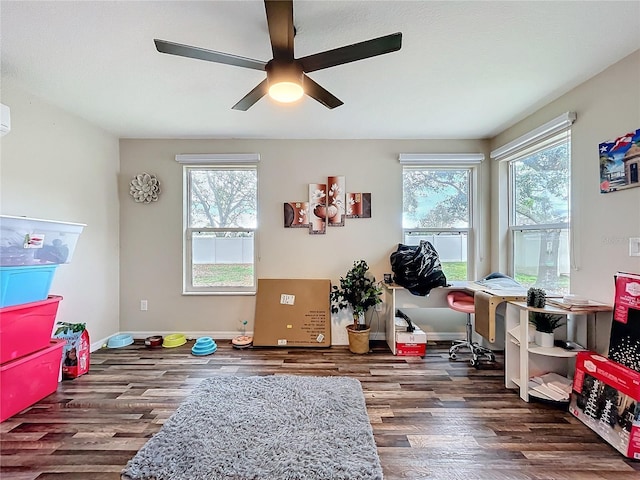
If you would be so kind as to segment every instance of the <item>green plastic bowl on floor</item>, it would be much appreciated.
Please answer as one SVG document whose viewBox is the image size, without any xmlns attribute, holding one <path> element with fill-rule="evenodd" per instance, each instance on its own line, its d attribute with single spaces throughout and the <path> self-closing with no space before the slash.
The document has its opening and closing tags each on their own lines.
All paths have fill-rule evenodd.
<svg viewBox="0 0 640 480">
<path fill-rule="evenodd" d="M 178 347 L 185 344 L 187 342 L 186 338 L 184 334 L 171 334 L 164 337 L 164 340 L 162 346 L 166 348 L 171 348 Z"/>
</svg>

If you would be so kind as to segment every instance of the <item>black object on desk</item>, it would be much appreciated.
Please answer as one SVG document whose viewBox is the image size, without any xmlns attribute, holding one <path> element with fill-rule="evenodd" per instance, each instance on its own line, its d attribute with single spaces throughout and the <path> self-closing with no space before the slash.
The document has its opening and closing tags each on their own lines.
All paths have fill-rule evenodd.
<svg viewBox="0 0 640 480">
<path fill-rule="evenodd" d="M 398 309 L 397 311 L 396 309 L 396 316 L 404 319 L 407 323 L 407 327 L 406 331 L 409 332 L 414 332 L 415 328 L 412 323 L 410 319 L 405 313 Z"/>
<path fill-rule="evenodd" d="M 571 341 L 563 340 L 556 339 L 553 344 L 558 347 L 562 348 L 566 350 L 586 350 L 582 346 L 576 343 Z"/>
</svg>

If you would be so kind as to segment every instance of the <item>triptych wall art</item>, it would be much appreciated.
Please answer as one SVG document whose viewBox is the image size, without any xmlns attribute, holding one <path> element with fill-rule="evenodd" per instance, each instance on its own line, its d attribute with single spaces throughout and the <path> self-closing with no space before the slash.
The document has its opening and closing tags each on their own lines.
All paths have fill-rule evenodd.
<svg viewBox="0 0 640 480">
<path fill-rule="evenodd" d="M 600 172 L 600 193 L 606 193 L 613 192 L 619 190 L 640 186 L 639 169 L 640 171 L 640 129 L 626 134 L 613 140 L 607 141 L 599 144 Z"/>
<path fill-rule="evenodd" d="M 312 183 L 308 185 L 308 201 L 294 202 L 284 202 L 284 228 L 307 228 L 310 234 L 325 234 L 327 225 L 333 227 L 341 227 L 345 225 L 345 218 L 371 218 L 371 193 L 346 193 L 345 176 L 329 176 L 326 183 Z"/>
</svg>

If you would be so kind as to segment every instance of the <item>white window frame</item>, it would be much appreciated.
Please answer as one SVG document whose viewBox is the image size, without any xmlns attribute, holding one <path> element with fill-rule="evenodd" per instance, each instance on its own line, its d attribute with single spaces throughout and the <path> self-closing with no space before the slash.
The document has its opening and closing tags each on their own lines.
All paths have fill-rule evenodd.
<svg viewBox="0 0 640 480">
<path fill-rule="evenodd" d="M 399 154 L 399 160 L 403 168 L 403 179 L 405 169 L 450 170 L 467 170 L 469 174 L 469 190 L 468 194 L 469 226 L 465 228 L 402 228 L 402 242 L 406 242 L 407 235 L 414 234 L 434 235 L 467 234 L 467 280 L 475 278 L 477 270 L 476 260 L 477 254 L 478 196 L 477 189 L 480 163 L 484 160 L 484 154 L 478 153 L 469 154 L 455 153 L 447 154 Z M 401 189 L 404 193 L 404 183 Z M 404 204 L 402 210 L 404 216 Z"/>
<path fill-rule="evenodd" d="M 257 179 L 256 188 L 256 200 L 258 204 L 258 191 L 259 179 L 258 170 L 259 154 L 184 154 L 176 155 L 176 161 L 183 165 L 183 276 L 182 295 L 255 295 L 257 289 L 258 227 L 252 228 L 224 228 L 202 227 L 190 227 L 190 203 L 191 195 L 190 172 L 194 170 L 238 170 L 242 169 L 255 170 Z M 230 232 L 244 232 L 253 233 L 253 278 L 251 286 L 231 286 L 227 287 L 217 286 L 197 287 L 192 285 L 193 265 L 192 239 L 194 233 L 219 231 Z M 256 217 L 260 206 L 256 204 Z"/>
<path fill-rule="evenodd" d="M 571 209 L 569 203 L 569 218 L 567 222 L 550 224 L 526 225 L 515 225 L 515 208 L 513 204 L 515 179 L 513 174 L 514 162 L 539 152 L 571 141 L 571 128 L 577 117 L 576 112 L 566 112 L 535 129 L 492 151 L 489 157 L 503 164 L 505 168 L 500 168 L 500 175 L 506 176 L 506 182 L 500 185 L 506 185 L 506 190 L 501 191 L 500 196 L 507 206 L 506 213 L 507 217 L 505 222 L 501 224 L 506 226 L 507 273 L 515 279 L 515 237 L 517 233 L 527 231 L 538 231 L 554 229 L 567 229 L 570 243 L 569 255 L 569 262 L 572 263 L 573 254 L 571 246 L 572 237 L 571 224 Z M 569 161 L 571 162 L 571 150 L 569 150 Z"/>
</svg>

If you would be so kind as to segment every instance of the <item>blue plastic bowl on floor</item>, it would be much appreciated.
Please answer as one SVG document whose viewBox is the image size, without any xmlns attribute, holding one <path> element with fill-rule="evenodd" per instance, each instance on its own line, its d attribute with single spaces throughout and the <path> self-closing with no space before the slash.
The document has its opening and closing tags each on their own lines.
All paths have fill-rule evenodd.
<svg viewBox="0 0 640 480">
<path fill-rule="evenodd" d="M 127 346 L 133 344 L 134 340 L 132 336 L 128 334 L 121 334 L 111 337 L 108 341 L 107 346 L 110 348 L 118 348 Z"/>
<path fill-rule="evenodd" d="M 197 339 L 192 349 L 192 354 L 200 356 L 203 355 L 208 355 L 214 353 L 217 349 L 217 345 L 214 340 L 210 337 L 202 337 Z"/>
</svg>

